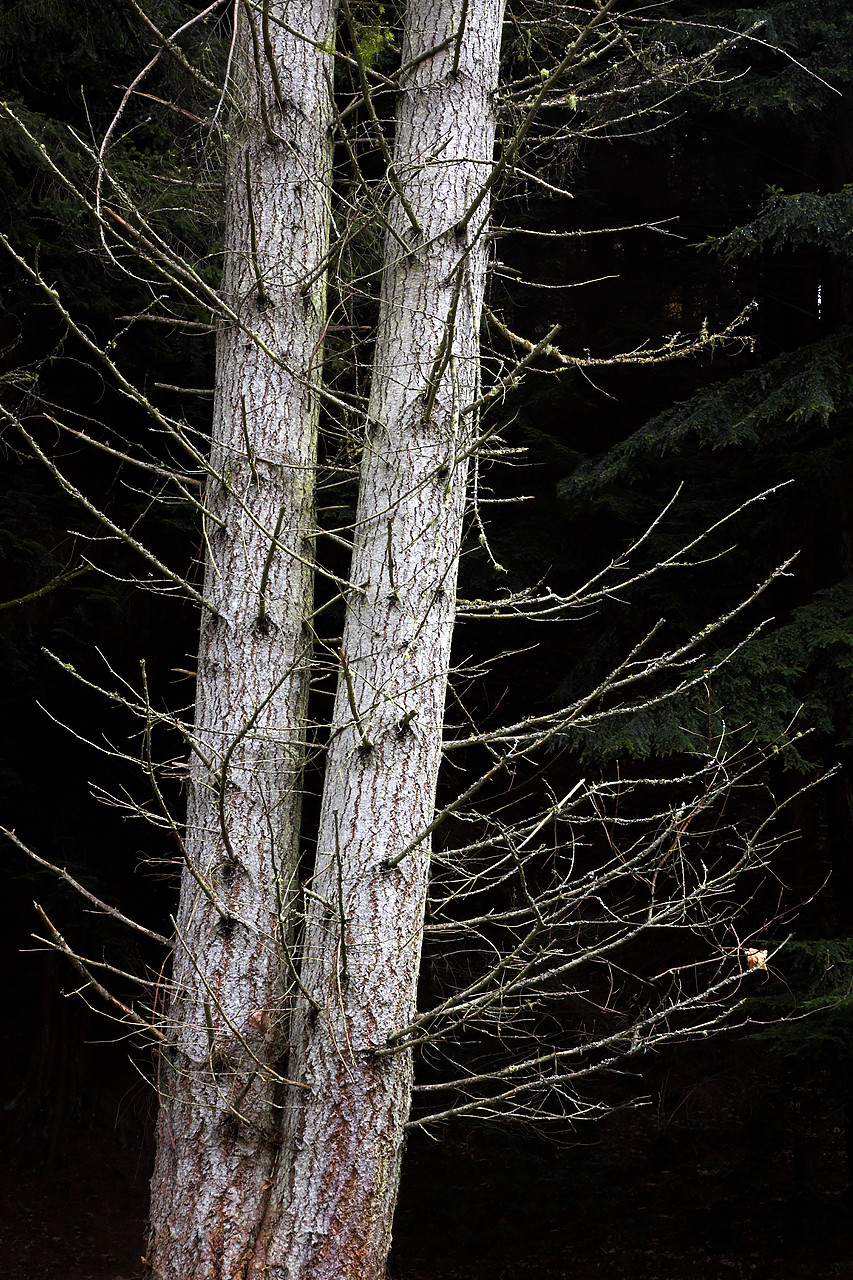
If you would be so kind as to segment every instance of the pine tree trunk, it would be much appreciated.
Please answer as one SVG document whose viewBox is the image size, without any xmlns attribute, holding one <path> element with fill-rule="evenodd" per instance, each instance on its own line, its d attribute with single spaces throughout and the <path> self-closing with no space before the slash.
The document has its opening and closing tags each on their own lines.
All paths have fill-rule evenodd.
<svg viewBox="0 0 853 1280">
<path fill-rule="evenodd" d="M 189 768 L 188 819 L 172 981 L 167 1000 L 174 1047 L 159 1063 L 160 1114 L 148 1262 L 157 1280 L 209 1280 L 242 1275 L 266 1204 L 280 1148 L 277 1067 L 287 1044 L 283 999 L 288 985 L 288 904 L 295 878 L 309 659 L 317 399 L 306 382 L 320 380 L 325 312 L 324 276 L 302 287 L 324 257 L 328 235 L 331 153 L 329 84 L 335 0 L 300 0 L 297 26 L 314 44 L 286 32 L 276 21 L 294 8 L 279 2 L 240 19 L 231 89 L 222 298 L 241 321 L 222 328 L 218 340 L 213 435 L 205 528 L 205 595 L 215 608 L 201 627 L 193 756 Z"/>
<path fill-rule="evenodd" d="M 392 217 L 398 235 L 387 239 L 382 303 L 361 479 L 349 601 L 313 880 L 307 910 L 302 982 L 315 1003 L 303 1000 L 295 1014 L 288 1075 L 309 1089 L 290 1088 L 283 1157 L 251 1275 L 271 1280 L 378 1280 L 385 1272 L 411 1089 L 410 1055 L 375 1055 L 414 1013 L 430 852 L 427 840 L 392 869 L 387 866 L 431 821 L 441 749 L 444 707 L 465 499 L 468 449 L 476 429 L 475 415 L 461 412 L 476 399 L 479 382 L 478 338 L 485 275 L 484 204 L 464 234 L 456 230 L 492 167 L 495 105 L 503 0 L 471 0 L 456 72 L 454 46 L 419 64 L 405 83 L 398 108 L 395 168 L 419 231 L 395 199 Z M 444 42 L 459 20 L 460 5 L 447 0 L 410 0 L 403 61 Z M 403 255 L 399 237 L 412 247 Z"/>
</svg>

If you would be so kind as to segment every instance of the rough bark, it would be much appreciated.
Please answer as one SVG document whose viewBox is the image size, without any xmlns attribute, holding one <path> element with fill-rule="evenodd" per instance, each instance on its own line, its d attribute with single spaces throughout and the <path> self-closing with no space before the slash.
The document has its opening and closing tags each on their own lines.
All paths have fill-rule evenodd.
<svg viewBox="0 0 853 1280">
<path fill-rule="evenodd" d="M 277 25 L 287 6 L 276 2 L 251 22 L 241 15 L 236 44 L 228 143 L 227 210 L 222 297 L 240 318 L 218 334 L 211 474 L 206 496 L 204 593 L 217 612 L 203 619 L 199 648 L 194 753 L 190 762 L 185 857 L 168 1012 L 173 1047 L 159 1062 L 160 1112 L 148 1262 L 154 1276 L 167 1280 L 240 1276 L 251 1253 L 280 1151 L 277 1068 L 285 1048 L 284 1000 L 288 983 L 286 918 L 297 852 L 309 658 L 317 399 L 307 383 L 320 380 L 325 306 L 323 275 L 303 287 L 326 253 L 331 155 L 328 77 L 334 29 L 334 0 L 301 0 L 299 18 L 306 42 Z"/>
<path fill-rule="evenodd" d="M 396 177 L 420 230 L 394 199 L 392 212 L 397 238 L 389 236 L 361 480 L 348 610 L 304 942 L 302 981 L 311 998 L 298 1001 L 287 1075 L 309 1088 L 289 1088 L 282 1164 L 251 1275 L 276 1280 L 376 1280 L 384 1274 L 410 1097 L 412 1065 L 408 1054 L 376 1054 L 414 1012 L 430 851 L 426 840 L 396 866 L 388 866 L 429 823 L 434 806 L 466 489 L 467 452 L 477 425 L 465 408 L 476 398 L 479 381 L 478 337 L 485 271 L 484 204 L 464 233 L 457 230 L 492 166 L 495 105 L 503 0 L 471 0 L 455 72 L 454 46 L 419 64 L 404 86 L 398 111 L 395 152 Z M 411 0 L 403 60 L 441 44 L 454 29 L 461 8 L 447 0 Z M 399 236 L 412 247 L 402 254 Z"/>
</svg>

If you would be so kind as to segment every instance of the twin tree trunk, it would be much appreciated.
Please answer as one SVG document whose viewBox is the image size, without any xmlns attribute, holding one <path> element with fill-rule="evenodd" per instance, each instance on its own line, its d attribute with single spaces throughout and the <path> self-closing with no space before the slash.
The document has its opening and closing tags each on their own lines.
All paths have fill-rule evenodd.
<svg viewBox="0 0 853 1280">
<path fill-rule="evenodd" d="M 238 317 L 219 340 L 211 481 L 207 494 L 205 595 L 217 610 L 203 620 L 185 857 L 168 1014 L 174 1046 L 159 1064 L 160 1115 L 148 1263 L 157 1280 L 373 1280 L 384 1274 L 411 1090 L 411 1055 L 385 1046 L 414 1013 L 430 852 L 428 840 L 400 856 L 431 820 L 439 761 L 468 463 L 476 434 L 480 319 L 484 288 L 486 200 L 468 216 L 491 170 L 503 0 L 409 0 L 402 62 L 441 46 L 464 23 L 460 40 L 417 63 L 403 79 L 398 109 L 380 316 L 365 437 L 339 685 L 331 728 L 316 854 L 297 951 L 292 943 L 311 626 L 316 434 L 325 312 L 323 273 L 330 217 L 334 0 L 301 0 L 247 11 L 240 20 L 230 144 L 223 299 Z"/>
</svg>

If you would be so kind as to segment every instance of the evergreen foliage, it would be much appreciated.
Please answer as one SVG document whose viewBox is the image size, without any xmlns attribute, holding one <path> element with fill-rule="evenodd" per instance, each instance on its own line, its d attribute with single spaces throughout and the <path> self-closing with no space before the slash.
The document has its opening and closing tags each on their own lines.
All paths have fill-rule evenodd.
<svg viewBox="0 0 853 1280">
<path fill-rule="evenodd" d="M 683 457 L 687 450 L 721 450 L 737 448 L 778 452 L 802 444 L 808 432 L 809 443 L 825 449 L 830 445 L 829 429 L 831 424 L 833 441 L 850 429 L 846 416 L 853 410 L 853 332 L 846 328 L 819 342 L 784 354 L 739 377 L 707 389 L 659 414 L 599 459 L 588 462 L 560 484 L 559 491 L 564 498 L 602 497 L 613 484 L 645 481 L 667 457 Z"/>
<path fill-rule="evenodd" d="M 752 638 L 748 645 L 733 651 L 719 650 L 706 656 L 707 668 L 723 664 L 699 689 L 659 707 L 649 708 L 572 736 L 571 744 L 585 762 L 594 765 L 627 758 L 659 760 L 674 753 L 692 754 L 727 733 L 738 732 L 743 740 L 777 747 L 782 764 L 800 770 L 812 770 L 820 750 L 837 751 L 850 744 L 849 706 L 853 705 L 853 579 L 847 579 L 817 593 L 809 603 L 795 610 L 788 621 Z M 806 728 L 819 732 L 819 743 L 800 737 Z M 686 674 L 700 677 L 704 669 L 693 667 Z"/>
<path fill-rule="evenodd" d="M 763 300 L 752 323 L 754 352 L 735 361 L 732 376 L 724 377 L 725 355 L 719 356 L 696 392 L 653 414 L 640 428 L 623 432 L 608 450 L 582 463 L 557 486 L 565 515 L 576 527 L 581 520 L 616 520 L 628 539 L 652 518 L 680 483 L 684 487 L 670 523 L 669 544 L 657 535 L 652 548 L 660 553 L 690 529 L 705 526 L 758 490 L 795 481 L 754 517 L 751 528 L 738 528 L 738 550 L 726 560 L 726 588 L 748 590 L 772 561 L 786 558 L 806 542 L 832 549 L 794 569 L 799 586 L 764 606 L 778 618 L 716 674 L 705 698 L 685 699 L 612 725 L 608 735 L 588 735 L 576 745 L 588 760 L 685 752 L 726 723 L 746 726 L 758 740 L 783 746 L 785 762 L 799 768 L 848 741 L 853 600 L 846 538 L 853 445 L 853 342 L 847 276 L 853 238 L 853 187 L 837 184 L 839 137 L 847 111 L 837 92 L 850 80 L 846 54 L 853 48 L 853 22 L 848 6 L 827 0 L 813 6 L 783 3 L 760 9 L 717 11 L 712 18 L 741 28 L 758 23 L 754 61 L 726 96 L 705 96 L 705 110 L 680 121 L 679 131 L 706 141 L 715 115 L 740 113 L 739 135 L 759 154 L 774 144 L 763 131 L 769 121 L 799 137 L 817 188 L 787 193 L 773 176 L 750 208 L 752 216 L 720 234 L 702 237 L 717 264 L 719 297 L 730 282 L 760 291 Z M 675 577 L 654 599 L 630 603 L 637 631 L 663 616 L 689 628 L 701 620 L 701 609 L 719 587 L 710 567 L 698 587 Z M 615 619 L 579 664 L 584 668 L 613 659 Z M 790 741 L 791 726 L 817 728 L 820 736 L 804 752 Z M 733 171 L 732 210 L 743 208 L 744 180 Z M 805 293 L 814 323 L 796 322 Z M 780 153 L 776 172 L 790 182 L 789 157 Z M 580 678 L 579 668 L 563 681 L 563 692 Z M 696 42 L 708 38 L 701 21 L 696 21 Z"/>
<path fill-rule="evenodd" d="M 715 6 L 710 12 L 701 6 L 696 39 L 702 39 L 703 22 L 756 31 L 747 60 L 740 56 L 735 64 L 743 74 L 728 87 L 725 94 L 707 100 L 718 110 L 739 115 L 749 121 L 770 122 L 786 131 L 805 130 L 812 138 L 829 131 L 831 124 L 821 113 L 837 105 L 837 95 L 849 85 L 853 75 L 849 54 L 853 39 L 853 15 L 846 0 L 816 0 L 805 5 L 799 0 L 772 2 L 758 6 Z"/>
<path fill-rule="evenodd" d="M 166 628 L 160 602 L 133 594 L 127 586 L 127 553 L 113 542 L 91 540 L 95 526 L 6 431 L 0 512 L 0 604 L 23 601 L 0 612 L 0 658 L 13 686 L 0 753 L 0 799 L 7 821 L 51 846 L 57 815 L 75 794 L 85 796 L 92 761 L 81 746 L 69 756 L 67 736 L 34 703 L 63 709 L 85 737 L 92 707 L 73 691 L 42 649 L 63 653 L 83 670 L 106 652 L 117 668 L 136 669 L 143 650 L 150 654 L 152 675 L 175 663 L 175 647 L 187 649 L 173 618 Z M 126 85 L 152 54 L 152 46 L 123 3 L 88 0 L 25 0 L 5 6 L 0 33 L 0 102 L 10 108 L 79 191 L 91 194 L 96 167 L 84 147 L 103 134 Z M 30 261 L 35 259 L 73 308 L 84 329 L 121 344 L 139 382 L 212 386 L 212 342 L 158 324 L 129 330 L 120 317 L 146 310 L 152 294 L 143 281 L 106 259 L 93 221 L 6 112 L 0 108 L 0 218 L 13 244 Z M 125 435 L 140 429 L 132 408 L 89 367 L 85 354 L 17 264 L 3 254 L 0 266 L 5 311 L 0 321 L 0 380 L 9 403 L 65 458 L 78 453 L 76 444 L 42 417 L 51 402 L 65 419 L 86 431 L 93 413 Z M 213 156 L 200 168 L 195 125 L 169 108 L 172 89 L 184 74 L 171 59 L 161 58 L 152 90 L 163 102 L 138 99 L 115 138 L 110 163 L 130 191 L 142 195 L 160 230 L 216 278 L 221 192 L 205 181 Z M 183 508 L 156 506 L 133 478 L 96 455 L 85 460 L 85 485 L 123 506 L 158 545 L 195 546 L 195 524 Z M 95 832 L 104 828 L 103 807 L 94 805 L 85 822 L 75 822 L 62 850 L 67 866 L 88 866 L 90 877 L 98 877 L 103 853 Z M 197 63 L 213 71 L 221 50 L 221 32 L 209 28 L 187 40 L 187 50 Z M 186 18 L 190 8 L 160 0 L 148 9 L 156 23 Z M 200 421 L 208 402 L 187 396 L 186 415 Z M 95 561 L 109 576 L 87 572 L 88 561 Z M 50 804 L 44 802 L 44 778 L 50 778 Z M 41 402 L 30 396 L 38 381 Z"/>
<path fill-rule="evenodd" d="M 777 1056 L 813 1070 L 827 1068 L 836 1073 L 844 1085 L 853 1049 L 853 939 L 832 937 L 790 941 L 773 960 L 773 969 L 784 981 L 772 983 L 767 991 L 750 998 L 748 1005 L 752 1018 L 768 1024 L 752 1037 Z"/>
<path fill-rule="evenodd" d="M 759 216 L 747 226 L 735 228 L 725 236 L 708 238 L 708 245 L 716 250 L 724 261 L 728 262 L 763 249 L 779 250 L 785 247 L 817 246 L 826 252 L 849 256 L 853 255 L 853 185 L 846 184 L 840 191 L 823 194 L 812 192 L 786 194 L 780 189 L 771 189 L 768 199 Z"/>
</svg>

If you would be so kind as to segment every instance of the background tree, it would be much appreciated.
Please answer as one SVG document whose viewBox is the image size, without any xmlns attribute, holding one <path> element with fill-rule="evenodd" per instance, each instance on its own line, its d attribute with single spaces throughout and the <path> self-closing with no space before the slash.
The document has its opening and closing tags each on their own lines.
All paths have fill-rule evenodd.
<svg viewBox="0 0 853 1280">
<path fill-rule="evenodd" d="M 726 301 L 733 308 L 754 297 L 754 348 L 699 374 L 689 370 L 673 405 L 650 404 L 650 419 L 638 429 L 612 415 L 613 446 L 575 471 L 561 487 L 561 513 L 584 525 L 608 512 L 625 532 L 641 527 L 649 504 L 661 499 L 676 477 L 687 482 L 691 517 L 706 521 L 725 508 L 734 494 L 791 477 L 795 482 L 776 512 L 768 507 L 750 527 L 728 569 L 729 583 L 750 581 L 756 560 L 769 548 L 800 551 L 795 579 L 774 591 L 775 625 L 719 675 L 706 707 L 679 705 L 676 715 L 652 712 L 582 745 L 598 759 L 674 752 L 713 715 L 739 713 L 768 742 L 796 716 L 816 728 L 807 748 L 786 753 L 791 775 L 840 761 L 837 777 L 800 810 L 800 821 L 825 848 L 821 860 L 785 859 L 783 873 L 805 899 L 815 894 L 830 868 L 829 893 L 820 894 L 796 925 L 797 945 L 777 962 L 791 990 L 768 997 L 766 1008 L 809 1007 L 814 1015 L 761 1038 L 763 1046 L 779 1047 L 797 1082 L 807 1086 L 828 1063 L 827 1043 L 839 1048 L 826 1082 L 849 1135 L 852 1130 L 848 1055 L 838 1034 L 850 1016 L 833 983 L 844 985 L 851 899 L 848 826 L 850 572 L 848 507 L 850 455 L 850 244 L 849 51 L 853 27 L 846 7 L 826 2 L 807 11 L 784 3 L 762 14 L 769 46 L 723 98 L 698 94 L 678 131 L 681 141 L 668 156 L 661 147 L 650 163 L 658 189 L 670 191 L 688 241 L 648 263 L 669 281 L 670 303 L 687 322 Z M 678 598 L 697 620 L 708 601 L 689 592 Z M 605 664 L 616 635 L 601 628 L 597 640 L 605 650 L 591 661 Z M 691 155 L 701 154 L 705 178 L 692 177 Z M 653 217 L 660 206 L 652 185 L 644 211 Z M 826 986 L 823 977 L 828 955 L 839 956 Z M 701 210 L 687 191 L 694 180 L 701 191 Z M 826 1036 L 818 1027 L 820 1005 L 827 1006 Z M 749 159 L 749 167 L 730 164 L 732 151 Z M 653 603 L 662 612 L 672 607 L 664 595 Z"/>
</svg>

